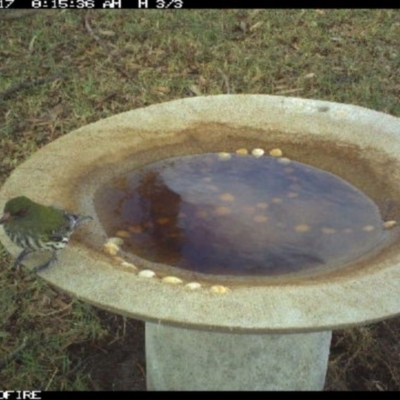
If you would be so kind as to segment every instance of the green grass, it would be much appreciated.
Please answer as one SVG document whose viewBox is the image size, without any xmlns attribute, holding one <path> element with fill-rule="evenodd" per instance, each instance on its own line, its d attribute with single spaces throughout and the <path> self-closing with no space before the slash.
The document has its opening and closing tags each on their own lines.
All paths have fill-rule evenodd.
<svg viewBox="0 0 400 400">
<path fill-rule="evenodd" d="M 98 11 L 90 13 L 90 25 L 96 38 L 85 27 L 86 11 L 38 11 L 25 17 L 9 19 L 13 11 L 1 11 L 0 95 L 16 85 L 41 79 L 50 79 L 45 83 L 17 90 L 0 102 L 0 179 L 3 183 L 15 167 L 46 144 L 83 125 L 121 112 L 156 103 L 201 94 L 240 93 L 279 94 L 349 103 L 400 116 L 400 47 L 400 12 L 396 10 L 195 10 L 160 11 L 152 10 Z M 28 343 L 19 358 L 0 371 L 1 389 L 81 390 L 105 387 L 93 377 L 87 364 L 93 355 L 107 350 L 113 341 L 124 342 L 124 320 L 99 311 L 54 289 L 25 270 L 11 272 L 9 255 L 2 249 L 0 256 L 0 358 L 13 351 L 28 336 Z M 399 319 L 373 325 L 335 332 L 327 380 L 327 389 L 400 390 Z M 61 79 L 53 79 L 54 74 L 62 74 Z"/>
</svg>

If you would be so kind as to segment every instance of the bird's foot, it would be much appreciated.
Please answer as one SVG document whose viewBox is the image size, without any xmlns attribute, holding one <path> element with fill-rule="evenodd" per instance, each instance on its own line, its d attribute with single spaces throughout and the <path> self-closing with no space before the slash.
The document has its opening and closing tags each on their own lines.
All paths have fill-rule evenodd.
<svg viewBox="0 0 400 400">
<path fill-rule="evenodd" d="M 56 260 L 57 262 L 57 256 L 56 252 L 54 252 L 49 260 L 45 263 L 34 268 L 33 267 L 33 272 L 38 273 L 36 272 L 40 272 L 46 269 L 52 265 Z"/>
<path fill-rule="evenodd" d="M 27 255 L 31 253 L 31 250 L 25 249 L 18 255 L 18 256 L 14 262 L 12 266 L 13 269 L 17 267 Z"/>
<path fill-rule="evenodd" d="M 75 228 L 82 224 L 83 223 L 90 220 L 93 220 L 93 217 L 89 216 L 78 216 L 75 223 Z"/>
</svg>

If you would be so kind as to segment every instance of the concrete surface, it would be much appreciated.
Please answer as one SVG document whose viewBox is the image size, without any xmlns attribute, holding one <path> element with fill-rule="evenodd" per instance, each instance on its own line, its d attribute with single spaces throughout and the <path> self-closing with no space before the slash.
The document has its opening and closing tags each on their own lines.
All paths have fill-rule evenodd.
<svg viewBox="0 0 400 400">
<path fill-rule="evenodd" d="M 156 272 L 155 278 L 145 278 L 101 251 L 106 235 L 96 216 L 94 200 L 97 189 L 113 178 L 132 168 L 173 155 L 197 153 L 207 151 L 232 151 L 240 147 L 269 149 L 280 147 L 286 156 L 336 173 L 365 192 L 380 206 L 388 197 L 395 206 L 393 215 L 400 215 L 400 119 L 356 106 L 304 99 L 262 95 L 221 95 L 183 99 L 120 114 L 83 127 L 62 137 L 43 148 L 16 169 L 0 190 L 0 210 L 8 199 L 22 194 L 45 204 L 54 204 L 80 213 L 94 216 L 94 221 L 81 227 L 54 266 L 40 274 L 45 280 L 83 300 L 108 310 L 134 318 L 200 330 L 236 333 L 292 333 L 331 330 L 379 320 L 400 314 L 400 247 L 395 244 L 399 237 L 399 228 L 382 232 L 382 244 L 371 257 L 338 271 L 314 276 L 238 282 L 221 277 L 187 276 L 184 272 L 161 265 L 155 265 L 137 257 L 131 260 L 140 270 L 150 269 Z M 0 240 L 15 257 L 18 251 L 0 229 Z M 160 280 L 167 275 L 174 275 L 183 280 L 182 284 L 168 284 Z M 185 284 L 196 279 L 202 286 L 192 291 Z M 226 286 L 225 294 L 211 289 L 213 285 Z M 25 262 L 30 267 L 36 263 L 33 257 Z"/>
<path fill-rule="evenodd" d="M 202 391 L 235 390 L 257 391 L 268 390 L 322 390 L 324 386 L 331 338 L 331 331 L 313 333 L 291 334 L 244 334 L 220 333 L 183 329 L 160 324 L 146 322 L 146 356 L 147 390 Z"/>
</svg>

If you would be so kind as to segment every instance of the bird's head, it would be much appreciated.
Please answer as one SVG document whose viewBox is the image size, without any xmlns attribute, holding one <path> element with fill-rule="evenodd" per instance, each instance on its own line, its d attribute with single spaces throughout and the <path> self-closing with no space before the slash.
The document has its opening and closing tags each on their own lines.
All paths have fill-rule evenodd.
<svg viewBox="0 0 400 400">
<path fill-rule="evenodd" d="M 0 220 L 0 224 L 6 224 L 11 222 L 17 219 L 23 218 L 31 210 L 35 203 L 28 198 L 24 196 L 20 196 L 9 200 L 5 205 L 3 215 Z"/>
</svg>

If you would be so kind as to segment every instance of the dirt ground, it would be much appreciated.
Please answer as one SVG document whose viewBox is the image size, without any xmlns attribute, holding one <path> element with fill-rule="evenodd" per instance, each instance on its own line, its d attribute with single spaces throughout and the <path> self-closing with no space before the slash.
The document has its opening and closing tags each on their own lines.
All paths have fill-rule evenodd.
<svg viewBox="0 0 400 400">
<path fill-rule="evenodd" d="M 397 318 L 388 321 L 360 328 L 356 328 L 349 330 L 340 330 L 333 332 L 331 350 L 325 387 L 325 391 L 358 391 L 367 390 L 376 391 L 399 390 L 396 368 L 400 368 L 400 343 L 395 337 L 393 331 L 397 329 L 399 322 Z M 76 346 L 70 349 L 72 358 L 79 360 L 79 368 L 89 375 L 91 384 L 93 390 L 111 390 L 146 391 L 146 381 L 144 322 L 131 319 L 127 320 L 103 311 L 98 311 L 101 316 L 103 323 L 107 325 L 109 331 L 115 331 L 117 326 L 124 325 L 125 335 L 109 344 L 103 344 L 99 347 Z"/>
<path fill-rule="evenodd" d="M 118 340 L 104 348 L 95 350 L 89 358 L 88 363 L 85 369 L 90 376 L 93 387 L 93 390 L 110 390 L 117 391 L 121 390 L 136 391 L 146 391 L 145 354 L 144 322 L 135 320 L 128 320 L 126 323 L 126 332 L 124 338 Z M 105 315 L 105 319 L 110 323 L 118 317 L 110 315 Z M 78 352 L 78 349 L 73 350 Z"/>
</svg>

